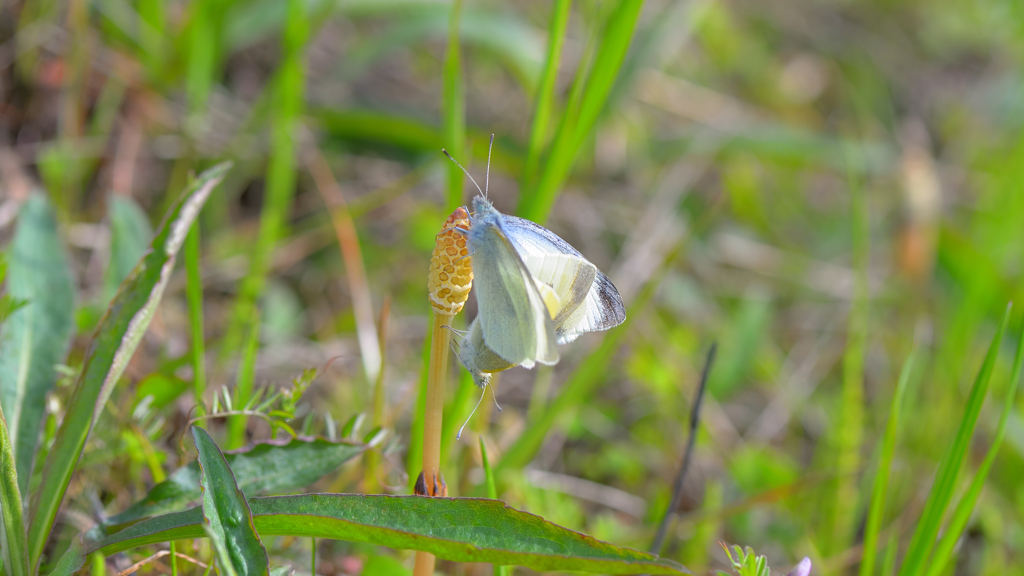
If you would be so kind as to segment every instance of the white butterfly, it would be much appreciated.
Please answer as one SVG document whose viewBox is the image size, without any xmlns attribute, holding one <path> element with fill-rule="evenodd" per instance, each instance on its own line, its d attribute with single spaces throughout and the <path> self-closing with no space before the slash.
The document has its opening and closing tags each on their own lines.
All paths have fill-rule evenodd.
<svg viewBox="0 0 1024 576">
<path fill-rule="evenodd" d="M 489 374 L 517 365 L 532 368 L 536 362 L 552 365 L 559 360 L 556 345 L 571 342 L 584 332 L 601 331 L 621 324 L 625 318 L 625 310 L 618 292 L 610 280 L 578 251 L 551 231 L 529 220 L 501 214 L 486 198 L 486 181 L 484 191 L 474 199 L 467 241 L 472 258 L 478 314 L 459 342 L 458 358 L 482 388 L 489 382 Z"/>
</svg>

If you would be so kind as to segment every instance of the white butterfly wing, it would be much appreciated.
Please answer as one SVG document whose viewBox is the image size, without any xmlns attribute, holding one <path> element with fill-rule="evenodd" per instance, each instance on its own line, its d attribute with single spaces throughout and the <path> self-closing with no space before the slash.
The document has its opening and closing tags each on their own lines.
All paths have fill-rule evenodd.
<svg viewBox="0 0 1024 576">
<path fill-rule="evenodd" d="M 559 344 L 571 342 L 584 332 L 600 331 L 609 329 L 622 323 L 625 319 L 625 310 L 620 295 L 607 276 L 595 267 L 595 277 L 582 304 L 561 321 L 558 339 Z M 549 230 L 531 221 L 513 216 L 504 216 L 503 225 L 510 241 L 514 243 L 524 257 L 539 258 L 547 254 L 558 253 L 576 257 L 589 264 L 585 257 L 569 244 Z"/>
<path fill-rule="evenodd" d="M 558 298 L 558 310 L 552 312 L 556 333 L 560 337 L 567 328 L 576 325 L 566 320 L 578 316 L 576 312 L 585 301 L 596 277 L 597 269 L 593 264 L 580 257 L 561 253 L 548 252 L 539 254 L 526 254 L 523 258 L 524 264 L 537 280 L 550 287 Z"/>
<path fill-rule="evenodd" d="M 511 364 L 532 365 L 533 361 L 554 365 L 559 359 L 553 322 L 528 270 L 502 228 L 502 216 L 495 211 L 495 216 L 480 218 L 472 223 L 469 238 L 474 274 L 474 287 L 478 302 L 478 318 L 486 347 Z"/>
</svg>

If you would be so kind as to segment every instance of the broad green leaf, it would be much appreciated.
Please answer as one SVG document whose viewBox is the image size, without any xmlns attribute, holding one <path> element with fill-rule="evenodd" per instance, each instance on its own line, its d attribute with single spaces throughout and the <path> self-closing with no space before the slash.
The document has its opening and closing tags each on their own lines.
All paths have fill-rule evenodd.
<svg viewBox="0 0 1024 576">
<path fill-rule="evenodd" d="M 0 410 L 0 553 L 7 576 L 29 576 L 27 546 L 23 519 L 21 494 L 19 489 L 12 444 L 2 410 Z"/>
<path fill-rule="evenodd" d="M 198 460 L 200 464 L 204 522 L 204 530 L 213 541 L 222 565 L 239 576 L 266 576 L 269 572 L 269 558 L 253 525 L 252 516 L 246 498 L 237 485 L 226 459 L 205 429 L 193 426 L 192 433 L 198 453 Z"/>
<path fill-rule="evenodd" d="M 17 466 L 19 489 L 26 495 L 38 443 L 46 396 L 57 380 L 55 365 L 62 361 L 69 344 L 73 326 L 74 292 L 70 266 L 60 239 L 53 211 L 44 195 L 36 194 L 29 198 L 21 210 L 15 235 L 9 249 L 7 290 L 9 296 L 28 301 L 26 305 L 12 313 L 0 331 L 0 401 L 6 416 Z"/>
<path fill-rule="evenodd" d="M 52 526 L 70 480 L 95 421 L 142 338 L 152 318 L 174 266 L 176 256 L 193 221 L 213 189 L 230 168 L 230 163 L 223 163 L 206 171 L 190 184 L 180 201 L 171 209 L 147 253 L 125 281 L 107 311 L 86 351 L 85 360 L 54 442 L 44 462 L 41 483 L 32 500 L 28 538 L 31 566 L 38 566 Z"/>
<path fill-rule="evenodd" d="M 619 574 L 689 574 L 684 567 L 673 561 L 630 549 L 614 546 L 553 524 L 537 516 L 512 509 L 500 501 L 471 498 L 436 498 L 350 494 L 308 494 L 249 499 L 255 528 L 262 536 L 287 535 L 347 540 L 429 552 L 440 558 L 454 561 L 520 565 L 537 571 L 570 570 Z M 189 511 L 147 519 L 91 545 L 90 551 L 101 550 L 107 555 L 144 545 L 172 540 L 204 537 L 201 509 L 195 508 Z"/>
<path fill-rule="evenodd" d="M 153 231 L 147 215 L 137 203 L 129 197 L 115 195 L 110 198 L 108 206 L 108 215 L 110 226 L 110 260 L 105 273 L 104 282 L 104 299 L 108 302 L 114 297 L 119 286 L 130 273 L 145 252 L 149 242 L 153 235 Z"/>
<path fill-rule="evenodd" d="M 347 461 L 363 453 L 369 445 L 346 442 L 335 442 L 322 438 L 296 437 L 280 440 L 273 440 L 240 450 L 224 453 L 238 485 L 247 498 L 263 494 L 300 490 L 312 484 Z M 200 473 L 198 461 L 176 470 L 166 481 L 155 485 L 146 496 L 118 515 L 110 517 L 105 523 L 109 532 L 120 526 L 148 517 L 183 509 L 201 498 L 199 481 Z"/>
</svg>

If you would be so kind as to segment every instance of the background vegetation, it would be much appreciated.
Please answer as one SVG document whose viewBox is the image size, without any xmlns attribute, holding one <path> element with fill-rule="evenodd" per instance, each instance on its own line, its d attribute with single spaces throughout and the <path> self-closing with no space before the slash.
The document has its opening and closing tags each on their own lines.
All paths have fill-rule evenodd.
<svg viewBox="0 0 1024 576">
<path fill-rule="evenodd" d="M 953 465 L 948 491 L 960 496 L 979 467 L 987 471 L 952 562 L 935 573 L 1008 574 L 1024 572 L 1024 405 L 1008 392 L 1021 315 L 1013 311 L 984 407 L 972 384 L 1009 300 L 1024 301 L 1024 13 L 1018 3 L 974 0 L 911 1 L 463 2 L 402 1 L 236 0 L 5 0 L 0 6 L 0 229 L 5 247 L 33 208 L 32 191 L 43 191 L 57 217 L 61 244 L 39 247 L 51 276 L 31 290 L 66 291 L 50 325 L 56 385 L 37 418 L 46 455 L 99 319 L 191 174 L 229 158 L 235 166 L 204 207 L 147 333 L 90 435 L 46 556 L 53 562 L 72 536 L 125 509 L 194 456 L 186 427 L 198 398 L 211 410 L 251 400 L 263 385 L 284 386 L 305 369 L 323 368 L 294 410 L 270 419 L 235 417 L 204 422 L 219 445 L 230 449 L 280 433 L 280 423 L 330 437 L 349 436 L 340 425 L 359 413 L 391 431 L 391 441 L 315 484 L 318 491 L 406 493 L 420 466 L 420 402 L 429 314 L 424 285 L 433 239 L 447 215 L 473 193 L 439 150 L 443 146 L 480 176 L 489 133 L 497 134 L 490 193 L 498 208 L 543 222 L 609 274 L 628 304 L 628 324 L 569 345 L 555 369 L 510 370 L 498 386 L 501 414 L 482 407 L 460 443 L 453 436 L 477 397 L 467 378 L 451 388 L 442 455 L 449 491 L 460 496 L 486 494 L 477 434 L 484 437 L 500 497 L 515 507 L 619 545 L 646 549 L 665 509 L 686 438 L 691 403 L 707 349 L 719 342 L 694 458 L 664 554 L 699 572 L 729 566 L 718 540 L 753 546 L 781 568 L 809 555 L 820 573 L 852 572 L 867 552 L 880 574 L 898 558 L 912 558 L 922 510 L 937 533 L 944 515 L 925 500 L 947 448 L 960 442 L 968 473 Z M 322 540 L 315 568 L 320 574 L 383 574 L 411 556 L 363 544 Z M 263 541 L 275 562 L 309 568 L 310 546 L 281 537 Z M 993 462 L 982 461 L 1006 408 L 1006 441 Z M 873 485 L 883 476 L 884 508 L 865 526 Z M 893 402 L 902 365 L 916 348 L 901 402 Z M 107 558 L 107 571 L 122 570 L 146 553 Z M 978 419 L 976 432 L 957 428 L 967 405 Z M 27 495 L 33 463 L 18 462 L 18 479 Z M 891 413 L 900 417 L 889 444 L 882 442 Z M 209 560 L 209 545 L 198 543 L 186 553 Z M 878 553 L 863 545 L 865 531 L 879 539 Z M 475 567 L 439 564 L 449 574 Z"/>
</svg>

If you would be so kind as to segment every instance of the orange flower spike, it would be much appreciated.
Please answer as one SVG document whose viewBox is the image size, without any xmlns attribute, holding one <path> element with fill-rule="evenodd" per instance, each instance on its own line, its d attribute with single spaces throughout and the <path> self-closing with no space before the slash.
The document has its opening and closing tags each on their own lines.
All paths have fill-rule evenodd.
<svg viewBox="0 0 1024 576">
<path fill-rule="evenodd" d="M 441 315 L 453 316 L 462 310 L 471 290 L 473 275 L 470 256 L 465 235 L 454 229 L 468 230 L 470 226 L 469 215 L 466 207 L 458 207 L 446 220 L 440 233 L 436 236 L 435 245 L 431 258 L 428 285 L 429 300 L 434 311 Z"/>
</svg>

